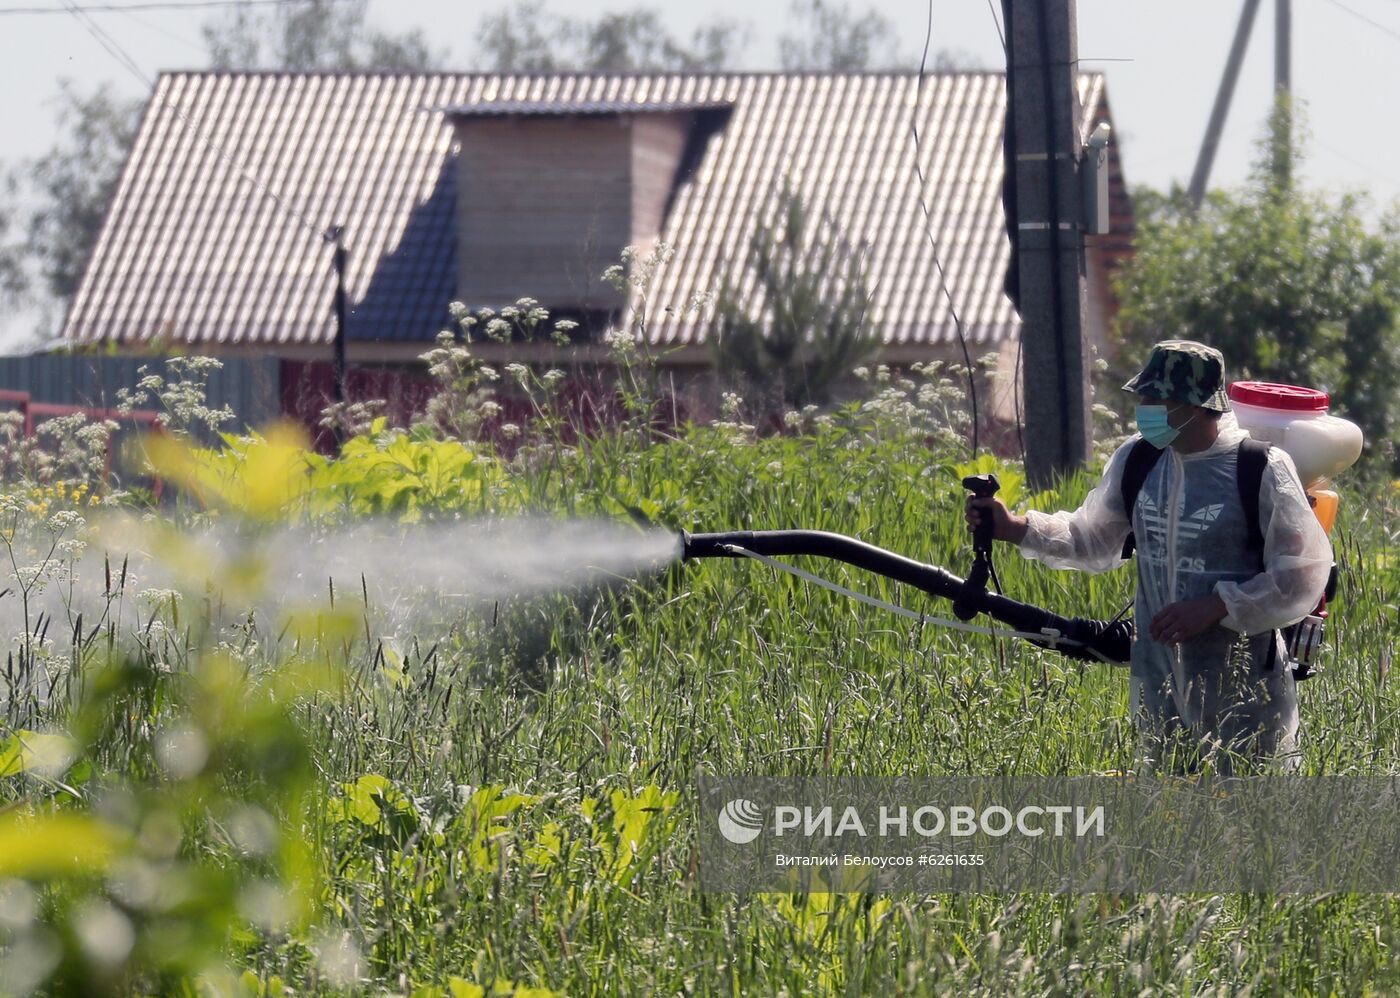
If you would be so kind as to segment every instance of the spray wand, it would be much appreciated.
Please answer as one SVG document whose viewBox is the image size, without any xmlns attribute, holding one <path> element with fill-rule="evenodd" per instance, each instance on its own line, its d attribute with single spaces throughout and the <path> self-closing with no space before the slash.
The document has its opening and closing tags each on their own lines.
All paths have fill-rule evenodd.
<svg viewBox="0 0 1400 998">
<path fill-rule="evenodd" d="M 1132 620 L 1107 621 L 1065 616 L 985 590 L 989 577 L 1001 590 L 990 561 L 990 536 L 966 580 L 936 566 L 923 563 L 844 535 L 812 530 L 777 530 L 716 533 L 680 534 L 683 561 L 710 558 L 751 558 L 854 598 L 933 624 L 1020 638 L 1077 659 L 1123 664 L 1129 661 L 1133 630 Z M 851 591 L 775 559 L 793 556 L 812 556 L 832 559 L 904 583 L 931 595 L 953 601 L 955 615 L 965 622 L 982 613 L 1014 629 L 1008 632 L 930 618 Z M 977 481 L 979 487 L 997 491 L 995 476 L 977 476 L 964 482 Z"/>
</svg>

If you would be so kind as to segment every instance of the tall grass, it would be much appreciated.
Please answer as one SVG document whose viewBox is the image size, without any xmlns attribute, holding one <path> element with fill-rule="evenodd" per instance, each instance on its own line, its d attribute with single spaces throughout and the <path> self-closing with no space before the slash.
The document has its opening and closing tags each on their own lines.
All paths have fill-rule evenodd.
<svg viewBox="0 0 1400 998">
<path fill-rule="evenodd" d="M 1231 895 L 704 895 L 697 886 L 696 773 L 833 774 L 1077 774 L 1129 768 L 1134 754 L 1124 670 L 1074 663 L 1026 644 L 935 629 L 866 608 L 746 561 L 687 564 L 641 581 L 455 608 L 414 634 L 379 634 L 366 586 L 266 621 L 196 591 L 139 594 L 118 565 L 78 582 L 104 595 L 101 619 L 29 621 L 13 641 L 2 685 L 15 760 L 1 780 L 0 843 L 48 833 L 51 846 L 0 857 L 0 990 L 79 993 L 414 994 L 854 994 L 1385 993 L 1400 985 L 1393 954 L 1400 911 L 1391 897 Z M 390 490 L 400 515 L 640 517 L 676 530 L 809 527 L 845 533 L 959 571 L 970 562 L 954 440 L 857 404 L 799 432 L 757 440 L 737 422 L 661 435 L 642 421 L 564 447 L 558 438 L 508 464 L 477 447 L 473 490 L 443 489 L 417 464 L 348 479 L 310 456 L 293 474 L 326 474 L 325 529 L 355 514 L 357 489 Z M 1344 575 L 1325 672 L 1301 689 L 1308 772 L 1393 772 L 1400 766 L 1396 692 L 1387 675 L 1399 577 L 1393 547 L 1395 496 L 1386 485 L 1348 494 L 1336 544 Z M 1049 571 L 998 551 L 1001 580 L 1015 597 L 1078 615 L 1113 616 L 1130 596 L 1129 569 L 1094 577 Z M 6 540 L 20 553 L 57 543 L 35 490 L 14 494 Z M 889 582 L 825 564 L 836 580 L 940 616 L 947 608 Z M 284 466 L 246 448 L 212 463 L 229 482 Z M 1045 509 L 1076 505 L 1094 480 L 1086 472 L 1025 500 Z M 28 743 L 44 732 L 65 739 L 65 759 L 45 762 Z M 368 450 L 415 446 L 378 426 L 361 439 Z M 178 526 L 205 522 L 208 512 L 167 510 Z M 78 838 L 58 838 L 72 817 L 92 818 Z M 266 480 L 223 492 L 249 504 Z M 301 486 L 274 499 L 306 501 Z"/>
<path fill-rule="evenodd" d="M 231 909 L 174 961 L 157 951 L 173 917 L 143 907 L 113 868 L 56 872 L 11 867 L 6 896 L 37 899 L 7 906 L 8 957 L 49 972 L 8 978 L 61 990 L 187 991 L 197 984 L 256 992 L 403 992 L 468 995 L 478 987 L 588 994 L 879 992 L 1336 992 L 1387 991 L 1400 977 L 1391 957 L 1398 912 L 1390 897 L 1184 896 L 706 896 L 696 884 L 695 773 L 799 774 L 1083 774 L 1130 766 L 1134 747 L 1122 670 L 1076 664 L 1027 645 L 917 626 L 747 563 L 700 563 L 592 593 L 503 600 L 488 613 L 468 606 L 451 626 L 386 643 L 356 592 L 291 634 L 214 613 L 202 638 L 187 598 L 145 604 L 118 588 L 104 627 L 55 627 L 41 656 L 29 640 L 29 667 L 65 677 L 41 696 L 17 680 L 10 686 L 11 727 L 69 732 L 88 774 L 17 774 L 3 782 L 7 798 L 27 813 L 111 813 L 113 794 L 137 795 L 131 834 L 166 812 L 186 830 L 167 875 L 231 883 L 188 890 Z M 604 436 L 519 474 L 476 514 L 546 509 L 578 516 L 640 512 L 675 529 L 815 528 L 847 533 L 956 570 L 970 560 L 952 454 L 915 434 L 870 434 L 851 419 L 797 435 L 756 440 L 723 428 L 698 428 L 649 446 Z M 1392 771 L 1397 767 L 1396 696 L 1385 676 L 1396 596 L 1388 493 L 1350 494 L 1336 546 L 1345 570 L 1328 670 L 1302 689 L 1308 771 Z M 1045 571 L 1006 551 L 1000 577 L 1019 599 L 1100 617 L 1116 612 L 1130 593 L 1127 570 L 1095 578 Z M 305 868 L 240 848 L 226 815 L 255 801 L 285 839 L 305 846 Z M 241 710 L 260 703 L 266 718 L 221 735 L 197 696 L 214 661 L 235 663 L 241 690 L 217 689 Z M 194 727 L 230 752 L 191 782 L 169 763 L 169 731 Z M 271 882 L 285 898 L 300 881 L 306 914 L 264 919 L 248 906 L 249 887 Z M 105 963 L 91 920 L 110 909 L 135 929 L 137 945 Z M 946 609 L 887 582 L 826 567 L 839 580 L 938 614 Z M 1083 474 L 1034 499 L 1041 508 L 1074 506 L 1093 479 Z M 333 669 L 336 679 L 284 691 L 275 676 L 312 665 Z M 290 723 L 294 742 L 269 747 Z"/>
</svg>

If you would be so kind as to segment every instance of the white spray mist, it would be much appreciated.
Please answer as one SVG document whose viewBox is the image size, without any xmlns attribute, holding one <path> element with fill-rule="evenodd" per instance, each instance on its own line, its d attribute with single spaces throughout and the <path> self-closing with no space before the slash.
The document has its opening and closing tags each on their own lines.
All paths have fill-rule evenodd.
<svg viewBox="0 0 1400 998">
<path fill-rule="evenodd" d="M 107 576 L 115 591 L 124 572 L 123 600 L 144 605 L 144 612 L 174 591 L 218 600 L 227 619 L 253 610 L 260 623 L 273 623 L 288 610 L 324 606 L 332 592 L 361 606 L 366 595 L 375 625 L 393 632 L 481 608 L 484 603 L 579 589 L 636 578 L 661 570 L 680 557 L 679 535 L 663 530 L 642 530 L 622 523 L 539 519 L 477 520 L 413 524 L 369 520 L 341 528 L 305 527 L 262 531 L 221 527 L 162 535 L 150 525 L 129 519 L 109 521 L 75 562 L 51 565 L 47 577 L 31 591 L 26 612 L 11 578 L 11 592 L 0 599 L 0 622 L 15 644 L 42 614 L 52 622 L 49 637 L 70 631 L 80 613 L 88 629 L 108 611 Z M 239 570 L 251 563 L 259 567 L 257 583 L 249 583 Z M 244 592 L 257 592 L 256 606 L 238 606 Z M 136 615 L 128 608 L 123 619 L 136 625 Z"/>
</svg>

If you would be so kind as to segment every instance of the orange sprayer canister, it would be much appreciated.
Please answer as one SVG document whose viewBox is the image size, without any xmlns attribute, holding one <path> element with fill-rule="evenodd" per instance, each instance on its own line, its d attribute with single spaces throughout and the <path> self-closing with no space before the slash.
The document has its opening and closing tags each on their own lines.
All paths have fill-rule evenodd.
<svg viewBox="0 0 1400 998">
<path fill-rule="evenodd" d="M 1330 534 L 1334 525 L 1339 506 L 1339 497 L 1337 493 L 1329 489 L 1318 489 L 1307 492 L 1318 520 L 1326 532 Z"/>
</svg>

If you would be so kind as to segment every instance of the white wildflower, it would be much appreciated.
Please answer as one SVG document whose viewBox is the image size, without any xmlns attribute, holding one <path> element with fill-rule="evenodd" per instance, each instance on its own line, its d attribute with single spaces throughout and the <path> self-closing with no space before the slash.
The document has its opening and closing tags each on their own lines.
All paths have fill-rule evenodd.
<svg viewBox="0 0 1400 998">
<path fill-rule="evenodd" d="M 84 518 L 72 509 L 60 509 L 54 514 L 49 516 L 49 533 L 62 533 L 68 529 L 83 526 Z"/>
</svg>

